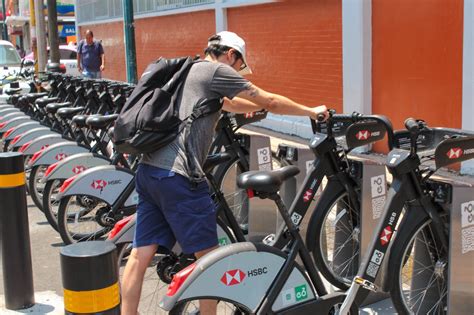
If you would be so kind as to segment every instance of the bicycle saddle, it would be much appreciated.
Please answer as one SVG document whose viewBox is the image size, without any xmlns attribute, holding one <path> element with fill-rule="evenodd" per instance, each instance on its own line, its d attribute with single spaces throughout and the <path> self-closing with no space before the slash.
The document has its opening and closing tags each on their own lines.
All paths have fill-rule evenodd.
<svg viewBox="0 0 474 315">
<path fill-rule="evenodd" d="M 22 91 L 22 88 L 9 88 L 5 89 L 4 93 L 8 95 L 13 95 L 18 93 Z"/>
<path fill-rule="evenodd" d="M 47 105 L 51 103 L 54 103 L 59 101 L 59 98 L 57 97 L 54 97 L 50 98 L 42 98 L 36 99 L 35 103 L 38 107 L 43 108 Z"/>
<path fill-rule="evenodd" d="M 81 128 L 86 127 L 86 119 L 90 116 L 88 115 L 76 115 L 72 118 L 72 122 L 76 124 L 77 127 Z"/>
<path fill-rule="evenodd" d="M 46 111 L 49 113 L 55 114 L 60 108 L 71 107 L 72 105 L 72 103 L 70 102 L 65 102 L 63 103 L 53 103 L 46 105 Z"/>
<path fill-rule="evenodd" d="M 62 108 L 58 109 L 56 114 L 59 116 L 59 117 L 68 119 L 83 111 L 84 109 L 84 107 L 70 107 L 66 108 Z"/>
<path fill-rule="evenodd" d="M 110 114 L 112 115 L 96 116 L 92 116 L 87 119 L 86 120 L 86 124 L 94 128 L 103 128 L 107 126 L 118 118 L 118 114 Z"/>
<path fill-rule="evenodd" d="M 46 96 L 49 94 L 46 92 L 43 92 L 39 93 L 29 93 L 25 95 L 27 99 L 31 102 L 35 101 L 35 100 Z"/>
<path fill-rule="evenodd" d="M 298 174 L 300 171 L 298 167 L 291 165 L 276 170 L 270 171 L 252 171 L 246 172 L 240 175 L 237 180 L 237 184 L 239 188 L 246 189 L 251 189 L 260 192 L 272 194 L 278 192 L 282 183 L 286 180 Z"/>
</svg>

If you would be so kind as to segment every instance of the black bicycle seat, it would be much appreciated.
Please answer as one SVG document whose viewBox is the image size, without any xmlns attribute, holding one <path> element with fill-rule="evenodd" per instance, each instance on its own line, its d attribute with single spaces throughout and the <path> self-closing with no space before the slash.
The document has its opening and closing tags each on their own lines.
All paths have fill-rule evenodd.
<svg viewBox="0 0 474 315">
<path fill-rule="evenodd" d="M 54 103 L 59 101 L 59 98 L 57 97 L 54 97 L 50 98 L 40 98 L 35 101 L 35 103 L 38 107 L 43 108 L 47 105 L 51 103 Z"/>
<path fill-rule="evenodd" d="M 118 114 L 110 114 L 112 115 L 96 116 L 92 116 L 86 119 L 86 124 L 91 127 L 96 128 L 102 128 L 106 127 L 113 122 L 118 118 Z"/>
<path fill-rule="evenodd" d="M 47 92 L 44 92 L 40 93 L 29 93 L 25 95 L 28 99 L 31 102 L 35 101 L 37 99 L 47 96 L 48 94 Z"/>
<path fill-rule="evenodd" d="M 84 107 L 69 107 L 65 108 L 62 108 L 58 109 L 56 114 L 59 116 L 59 117 L 68 119 L 71 118 L 77 114 L 78 114 L 84 110 Z"/>
<path fill-rule="evenodd" d="M 206 160 L 203 166 L 203 169 L 204 173 L 209 173 L 218 165 L 227 161 L 231 160 L 232 156 L 228 153 L 224 152 L 207 156 Z"/>
<path fill-rule="evenodd" d="M 4 93 L 8 95 L 13 95 L 21 92 L 22 90 L 22 88 L 8 88 L 4 90 Z"/>
<path fill-rule="evenodd" d="M 65 102 L 63 103 L 53 103 L 46 105 L 46 111 L 53 114 L 57 112 L 60 108 L 71 107 L 72 105 L 72 103 L 70 102 Z"/>
<path fill-rule="evenodd" d="M 76 124 L 76 126 L 82 128 L 87 126 L 86 123 L 86 119 L 90 116 L 88 115 L 76 115 L 72 118 L 72 122 Z"/>
<path fill-rule="evenodd" d="M 282 183 L 286 180 L 298 174 L 300 171 L 298 167 L 291 165 L 290 166 L 286 166 L 276 170 L 270 171 L 252 171 L 246 172 L 240 175 L 237 180 L 237 187 L 244 189 L 251 189 L 256 191 L 257 193 L 260 192 L 272 194 L 278 192 Z"/>
</svg>

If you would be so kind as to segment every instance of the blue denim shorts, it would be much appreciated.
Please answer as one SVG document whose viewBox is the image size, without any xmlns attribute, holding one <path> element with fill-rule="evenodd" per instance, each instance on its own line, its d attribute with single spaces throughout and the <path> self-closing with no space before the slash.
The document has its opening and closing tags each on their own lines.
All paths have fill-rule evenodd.
<svg viewBox="0 0 474 315">
<path fill-rule="evenodd" d="M 199 183 L 194 187 L 187 178 L 171 171 L 140 163 L 136 176 L 136 189 L 139 197 L 135 235 L 133 246 L 140 247 L 155 244 L 171 249 L 177 241 L 186 255 L 213 247 L 218 245 L 217 236 L 216 212 L 214 203 L 209 194 L 209 187 L 205 181 Z"/>
</svg>

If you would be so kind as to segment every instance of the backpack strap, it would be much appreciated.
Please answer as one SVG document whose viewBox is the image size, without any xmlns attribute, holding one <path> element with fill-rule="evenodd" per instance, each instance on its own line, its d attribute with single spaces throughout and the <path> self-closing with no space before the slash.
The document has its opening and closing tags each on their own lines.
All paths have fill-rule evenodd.
<svg viewBox="0 0 474 315">
<path fill-rule="evenodd" d="M 190 180 L 194 189 L 199 181 L 202 180 L 202 175 L 198 173 L 197 169 L 196 164 L 192 156 L 189 155 L 189 143 L 187 139 L 190 133 L 192 124 L 195 120 L 209 115 L 218 112 L 222 108 L 223 100 L 221 99 L 203 99 L 194 106 L 193 111 L 187 118 L 183 120 L 179 128 L 180 134 L 184 129 L 184 136 L 185 152 L 187 159 L 188 164 L 188 168 L 190 171 Z"/>
</svg>

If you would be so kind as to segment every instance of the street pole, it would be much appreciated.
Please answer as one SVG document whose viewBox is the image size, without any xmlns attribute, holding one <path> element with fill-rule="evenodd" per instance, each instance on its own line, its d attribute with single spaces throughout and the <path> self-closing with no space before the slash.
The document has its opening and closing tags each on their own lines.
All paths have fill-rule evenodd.
<svg viewBox="0 0 474 315">
<path fill-rule="evenodd" d="M 47 60 L 46 34 L 45 33 L 45 23 L 43 7 L 43 0 L 35 0 L 36 28 L 37 41 L 38 59 L 38 66 L 39 72 L 45 71 Z"/>
<path fill-rule="evenodd" d="M 3 16 L 3 36 L 4 40 L 8 40 L 8 32 L 6 22 L 6 13 L 5 0 L 2 0 Z"/>
<path fill-rule="evenodd" d="M 60 63 L 59 44 L 58 26 L 57 19 L 57 9 L 56 0 L 47 0 L 48 18 L 48 30 L 50 45 L 50 55 L 51 63 Z"/>
<path fill-rule="evenodd" d="M 130 83 L 137 83 L 137 72 L 136 57 L 135 36 L 134 27 L 133 4 L 133 0 L 123 0 L 124 31 L 124 40 L 126 49 L 125 52 L 127 80 Z"/>
<path fill-rule="evenodd" d="M 34 58 L 36 62 L 38 59 L 37 39 L 36 36 L 36 26 L 35 9 L 35 5 L 34 0 L 29 0 L 30 16 L 30 27 L 31 43 L 31 47 L 34 54 Z M 39 63 L 35 62 L 35 73 L 38 73 L 38 64 Z"/>
</svg>

